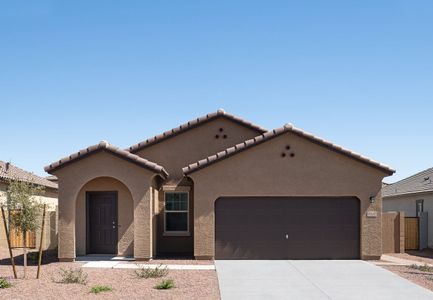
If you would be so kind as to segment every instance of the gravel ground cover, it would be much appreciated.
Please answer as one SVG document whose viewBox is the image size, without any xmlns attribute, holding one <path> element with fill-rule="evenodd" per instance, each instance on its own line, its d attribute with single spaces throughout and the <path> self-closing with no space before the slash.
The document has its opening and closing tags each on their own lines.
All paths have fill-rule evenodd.
<svg viewBox="0 0 433 300">
<path fill-rule="evenodd" d="M 383 265 L 381 267 L 386 269 L 412 282 L 433 291 L 433 272 L 423 272 L 419 270 L 412 268 L 409 266 L 393 266 Z"/>
<path fill-rule="evenodd" d="M 0 261 L 0 276 L 8 278 L 13 287 L 5 289 L 0 289 L 0 299 L 107 299 L 220 299 L 216 270 L 171 270 L 168 275 L 163 278 L 140 279 L 135 276 L 134 270 L 118 269 L 101 269 L 87 268 L 82 270 L 87 274 L 87 284 L 62 284 L 54 282 L 60 278 L 59 272 L 61 268 L 78 268 L 84 264 L 80 262 L 70 263 L 63 263 L 55 262 L 55 256 L 46 255 L 42 268 L 41 279 L 34 279 L 36 275 L 36 265 L 28 267 L 28 279 L 13 279 L 12 269 L 6 252 L 4 252 Z M 153 288 L 164 279 L 173 279 L 176 287 L 169 290 L 158 290 Z M 109 292 L 104 292 L 97 294 L 90 293 L 90 289 L 97 285 L 110 286 L 113 290 Z M 22 264 L 22 256 L 19 256 L 20 251 L 16 251 L 17 264 Z M 18 276 L 22 277 L 23 268 L 18 266 Z M 157 263 L 158 259 L 152 262 Z"/>
</svg>

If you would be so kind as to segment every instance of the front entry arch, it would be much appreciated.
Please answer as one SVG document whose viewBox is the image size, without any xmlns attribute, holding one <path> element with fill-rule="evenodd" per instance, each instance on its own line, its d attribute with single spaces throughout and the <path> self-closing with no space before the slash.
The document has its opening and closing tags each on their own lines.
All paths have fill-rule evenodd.
<svg viewBox="0 0 433 300">
<path fill-rule="evenodd" d="M 76 248 L 77 255 L 96 254 L 111 254 L 123 256 L 134 256 L 134 205 L 131 193 L 127 187 L 120 181 L 111 177 L 98 177 L 88 182 L 83 186 L 78 194 L 76 204 L 76 220 L 75 224 Z"/>
</svg>

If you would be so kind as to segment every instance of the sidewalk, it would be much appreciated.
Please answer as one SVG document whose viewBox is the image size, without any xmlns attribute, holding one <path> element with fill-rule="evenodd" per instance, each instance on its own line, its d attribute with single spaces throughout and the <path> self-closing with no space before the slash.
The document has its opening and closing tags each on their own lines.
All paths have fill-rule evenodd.
<svg viewBox="0 0 433 300">
<path fill-rule="evenodd" d="M 433 267 L 433 265 L 428 263 L 411 260 L 399 258 L 392 256 L 384 254 L 381 257 L 381 261 L 373 263 L 379 265 L 401 265 L 406 266 L 413 265 L 422 266 L 426 265 L 432 267 Z"/>
<path fill-rule="evenodd" d="M 155 268 L 160 266 L 163 268 L 167 267 L 167 269 L 172 270 L 215 270 L 215 265 L 190 265 L 168 264 L 160 264 L 162 265 L 154 264 L 143 264 L 121 261 L 91 261 L 84 264 L 81 268 L 100 268 L 123 269 L 130 269 L 151 268 Z"/>
</svg>

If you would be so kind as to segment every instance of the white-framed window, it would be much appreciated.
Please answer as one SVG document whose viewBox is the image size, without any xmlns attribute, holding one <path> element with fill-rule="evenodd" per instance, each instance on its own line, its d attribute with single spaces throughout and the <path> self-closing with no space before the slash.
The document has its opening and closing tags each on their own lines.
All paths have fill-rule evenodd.
<svg viewBox="0 0 433 300">
<path fill-rule="evenodd" d="M 166 191 L 164 194 L 164 233 L 168 235 L 189 235 L 189 193 L 187 192 Z"/>
</svg>

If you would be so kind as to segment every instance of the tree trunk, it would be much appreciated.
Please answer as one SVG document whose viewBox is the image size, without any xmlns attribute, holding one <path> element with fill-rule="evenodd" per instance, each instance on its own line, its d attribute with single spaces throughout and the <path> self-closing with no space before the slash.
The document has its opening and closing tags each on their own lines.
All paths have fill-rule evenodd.
<svg viewBox="0 0 433 300">
<path fill-rule="evenodd" d="M 23 251 L 24 267 L 24 279 L 26 278 L 27 266 L 27 243 L 26 232 L 23 232 Z"/>
</svg>

